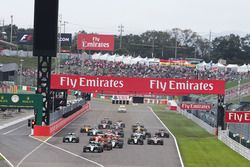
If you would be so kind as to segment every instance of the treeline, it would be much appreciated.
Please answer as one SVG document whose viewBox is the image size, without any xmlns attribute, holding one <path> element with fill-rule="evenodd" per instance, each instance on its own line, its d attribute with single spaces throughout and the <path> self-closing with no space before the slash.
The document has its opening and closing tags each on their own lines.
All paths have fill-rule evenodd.
<svg viewBox="0 0 250 167">
<path fill-rule="evenodd" d="M 227 60 L 227 63 L 233 63 L 242 64 L 250 62 L 250 35 L 246 35 L 245 37 L 240 37 L 239 35 L 233 34 L 217 37 L 210 41 L 197 33 L 189 29 L 184 30 L 177 28 L 167 31 L 147 31 L 139 35 L 130 34 L 122 36 L 122 42 L 120 46 L 120 37 L 115 35 L 115 53 L 136 56 L 140 55 L 142 57 L 154 57 L 163 59 L 174 58 L 195 58 L 201 58 L 208 61 L 212 60 L 216 62 L 221 58 Z M 18 33 L 23 32 L 32 32 L 32 29 L 27 29 L 19 28 L 15 25 L 13 25 L 13 41 L 15 42 Z M 73 40 L 71 50 L 73 52 L 79 52 L 76 47 L 77 43 L 77 34 L 73 34 Z M 5 28 L 0 27 L 1 31 L 3 28 L 9 38 L 10 35 L 10 25 L 3 27 Z M 30 46 L 20 46 L 19 49 L 26 50 L 30 50 L 33 48 Z M 82 33 L 86 33 L 85 31 L 81 31 Z"/>
</svg>

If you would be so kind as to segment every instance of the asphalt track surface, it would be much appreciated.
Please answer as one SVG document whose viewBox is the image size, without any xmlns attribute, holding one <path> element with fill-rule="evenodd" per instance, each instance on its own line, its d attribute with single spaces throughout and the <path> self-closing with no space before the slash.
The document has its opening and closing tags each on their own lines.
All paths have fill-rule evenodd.
<svg viewBox="0 0 250 167">
<path fill-rule="evenodd" d="M 22 122 L 16 125 L 0 130 L 0 151 L 14 166 L 21 167 L 42 167 L 46 166 L 55 167 L 94 167 L 98 166 L 113 167 L 180 167 L 181 165 L 172 135 L 169 139 L 164 139 L 164 146 L 156 145 L 147 145 L 145 140 L 143 145 L 128 145 L 127 140 L 131 133 L 131 128 L 132 124 L 139 122 L 143 123 L 145 127 L 153 134 L 159 129 L 164 127 L 149 109 L 146 105 L 137 105 L 139 106 L 126 105 L 127 113 L 118 113 L 117 110 L 119 105 L 113 105 L 109 103 L 99 102 L 91 102 L 91 110 L 84 114 L 67 126 L 54 136 L 44 143 L 36 140 L 28 136 L 30 133 L 30 129 L 24 125 L 28 122 Z M 114 149 L 110 151 L 105 151 L 102 153 L 83 153 L 83 146 L 88 143 L 89 137 L 84 133 L 80 133 L 80 129 L 85 123 L 96 127 L 100 121 L 107 116 L 109 118 L 114 122 L 121 119 L 126 124 L 124 141 L 124 147 L 121 149 Z M 70 132 L 75 132 L 80 138 L 80 143 L 62 143 L 63 136 Z M 16 128 L 18 128 L 16 131 L 10 131 Z"/>
</svg>

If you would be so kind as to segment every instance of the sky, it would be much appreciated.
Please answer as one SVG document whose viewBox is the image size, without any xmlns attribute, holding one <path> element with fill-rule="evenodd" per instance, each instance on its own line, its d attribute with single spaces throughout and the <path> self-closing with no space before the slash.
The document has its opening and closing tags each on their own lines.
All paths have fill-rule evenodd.
<svg viewBox="0 0 250 167">
<path fill-rule="evenodd" d="M 140 34 L 148 30 L 166 31 L 174 28 L 189 29 L 202 35 L 207 34 L 211 31 L 213 35 L 221 33 L 226 34 L 232 33 L 243 34 L 250 33 L 250 13 L 249 15 L 250 0 L 59 0 L 59 13 L 62 17 L 62 23 L 65 23 L 65 32 L 74 33 L 84 29 L 87 33 L 114 34 L 119 35 L 118 26 L 122 24 L 124 27 L 124 34 Z M 0 6 L 0 25 L 4 19 L 5 24 L 11 24 L 11 15 L 13 15 L 13 23 L 17 25 L 20 28 L 29 28 L 33 27 L 34 3 L 35 0 L 1 0 L 2 2 Z M 64 26 L 62 26 L 62 33 L 64 30 Z"/>
</svg>

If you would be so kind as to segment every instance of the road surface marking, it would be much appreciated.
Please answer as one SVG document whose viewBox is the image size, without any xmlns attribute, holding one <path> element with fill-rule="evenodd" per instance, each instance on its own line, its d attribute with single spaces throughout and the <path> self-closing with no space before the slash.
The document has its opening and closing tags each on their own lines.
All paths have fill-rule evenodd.
<svg viewBox="0 0 250 167">
<path fill-rule="evenodd" d="M 0 156 L 4 158 L 7 163 L 12 167 L 14 167 L 14 165 L 12 165 L 10 161 L 4 156 L 0 153 Z"/>
<path fill-rule="evenodd" d="M 34 115 L 30 115 L 30 116 L 25 117 L 11 122 L 4 124 L 0 126 L 0 130 L 8 127 L 14 125 L 23 121 L 31 118 L 35 116 Z"/>
<path fill-rule="evenodd" d="M 4 133 L 2 134 L 4 135 L 8 134 L 17 130 L 20 128 L 24 127 L 25 126 L 27 125 L 25 124 L 23 125 L 22 125 L 16 128 L 11 130 Z"/>
<path fill-rule="evenodd" d="M 25 156 L 24 156 L 23 160 L 22 158 L 21 160 L 17 165 L 16 167 L 19 167 L 25 159 L 29 157 L 29 156 L 43 145 L 45 144 L 43 143 L 42 143 L 39 145 L 29 153 Z"/>
<path fill-rule="evenodd" d="M 71 155 L 79 158 L 94 164 L 100 167 L 105 167 L 101 164 L 98 164 L 100 163 L 94 161 L 81 156 L 69 151 L 62 148 L 54 145 L 47 142 L 48 140 L 48 139 L 44 141 L 43 141 L 32 136 L 29 136 L 32 138 L 39 141 L 52 147 L 58 149 Z"/>
<path fill-rule="evenodd" d="M 181 164 L 182 167 L 184 167 L 183 161 L 181 156 L 177 142 L 175 137 L 172 133 L 161 120 L 154 112 L 152 108 L 150 107 L 148 107 L 154 115 L 160 122 L 164 127 L 165 128 L 167 129 L 174 139 L 175 144 L 177 149 L 178 154 Z"/>
</svg>

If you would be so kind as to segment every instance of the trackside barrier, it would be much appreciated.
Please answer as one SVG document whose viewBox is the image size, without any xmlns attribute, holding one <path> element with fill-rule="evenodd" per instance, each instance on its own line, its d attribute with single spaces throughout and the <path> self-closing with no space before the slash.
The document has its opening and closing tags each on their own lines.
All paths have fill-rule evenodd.
<svg viewBox="0 0 250 167">
<path fill-rule="evenodd" d="M 218 134 L 218 139 L 222 141 L 225 144 L 238 153 L 247 159 L 250 160 L 250 149 L 247 148 L 243 146 L 239 143 L 230 138 L 228 134 L 228 130 L 218 130 L 218 128 L 215 128 L 209 125 L 200 119 L 196 117 L 192 114 L 185 111 L 186 110 L 181 110 L 178 106 L 178 112 L 180 113 L 189 119 L 190 119 L 204 129 L 211 134 L 215 135 L 217 136 Z"/>
<path fill-rule="evenodd" d="M 158 99 L 144 98 L 144 103 L 147 104 L 153 104 L 166 105 L 168 101 L 167 99 Z"/>
<path fill-rule="evenodd" d="M 217 135 L 217 128 L 211 126 L 207 124 L 207 123 L 193 115 L 194 114 L 189 113 L 185 110 L 181 110 L 180 107 L 177 107 L 177 111 L 189 119 L 190 119 L 204 129 L 209 133 L 213 135 Z"/>
<path fill-rule="evenodd" d="M 62 118 L 52 124 L 48 126 L 41 126 L 35 125 L 34 128 L 34 136 L 50 136 L 54 134 L 60 130 L 66 125 L 72 121 L 76 118 L 81 114 L 89 109 L 89 103 L 87 103 L 78 111 L 70 116 L 66 118 Z"/>
<path fill-rule="evenodd" d="M 228 130 L 219 130 L 218 137 L 218 139 L 222 141 L 225 144 L 235 151 L 237 152 L 244 157 L 249 160 L 250 160 L 250 149 L 247 148 L 243 146 L 239 143 L 235 141 L 228 136 Z"/>
</svg>

